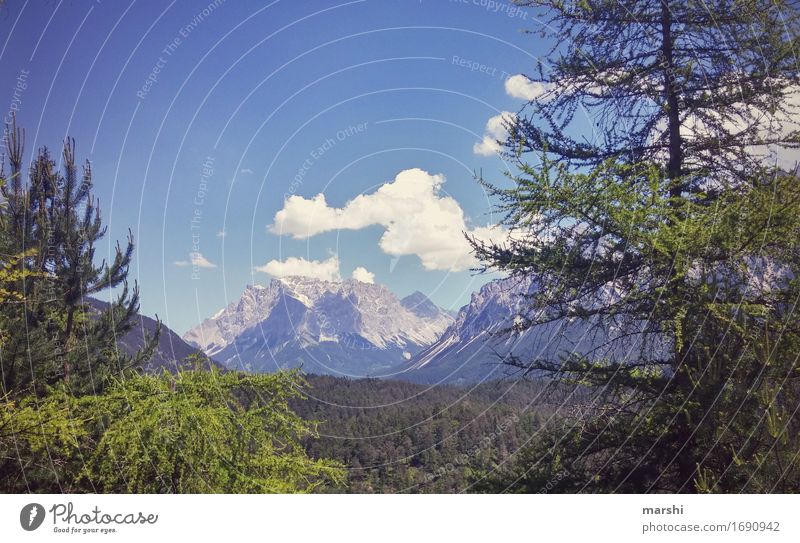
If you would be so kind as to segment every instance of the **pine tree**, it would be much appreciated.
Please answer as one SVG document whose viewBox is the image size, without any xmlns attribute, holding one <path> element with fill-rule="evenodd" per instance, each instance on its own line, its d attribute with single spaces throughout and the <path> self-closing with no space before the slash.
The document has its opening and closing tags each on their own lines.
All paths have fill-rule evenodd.
<svg viewBox="0 0 800 543">
<path fill-rule="evenodd" d="M 797 44 L 798 8 L 785 2 L 722 0 L 711 2 L 580 1 L 532 1 L 550 14 L 557 45 L 551 53 L 551 75 L 534 79 L 546 90 L 509 126 L 508 155 L 516 158 L 519 171 L 510 190 L 486 184 L 499 201 L 514 240 L 500 245 L 471 241 L 487 267 L 535 277 L 540 290 L 518 322 L 519 331 L 548 322 L 576 322 L 604 339 L 589 352 L 568 352 L 558 359 L 508 361 L 531 375 L 545 375 L 592 390 L 592 399 L 579 413 L 561 420 L 528 457 L 497 483 L 535 492 L 544 487 L 570 491 L 771 491 L 796 481 L 798 381 L 796 313 L 800 189 L 796 176 L 771 167 L 759 151 L 770 146 L 796 147 L 798 135 L 790 129 L 791 97 L 797 92 L 798 69 L 791 51 Z M 586 143 L 569 136 L 580 108 L 585 108 L 597 129 L 596 141 Z M 539 160 L 534 166 L 525 160 L 529 152 Z"/>
<path fill-rule="evenodd" d="M 107 377 L 140 364 L 149 356 L 158 339 L 153 337 L 141 354 L 132 359 L 117 350 L 116 341 L 133 327 L 138 309 L 138 287 L 128 288 L 127 276 L 134 246 L 130 236 L 124 249 L 117 244 L 112 262 L 95 264 L 95 247 L 106 233 L 97 203 L 92 194 L 92 170 L 87 161 L 80 176 L 76 165 L 74 140 L 67 140 L 63 148 L 61 173 L 46 147 L 40 150 L 31 166 L 27 183 L 23 183 L 22 167 L 24 135 L 14 121 L 7 131 L 9 175 L 3 175 L 1 187 L 4 205 L 0 212 L 3 227 L 6 258 L 23 255 L 13 261 L 13 268 L 23 273 L 8 289 L 21 303 L 3 305 L 3 320 L 17 329 L 17 333 L 8 338 L 3 347 L 2 390 L 4 394 L 23 394 L 34 388 L 66 381 L 77 394 L 101 390 Z M 90 298 L 110 289 L 118 290 L 114 300 L 105 311 L 92 310 L 88 302 Z"/>
</svg>

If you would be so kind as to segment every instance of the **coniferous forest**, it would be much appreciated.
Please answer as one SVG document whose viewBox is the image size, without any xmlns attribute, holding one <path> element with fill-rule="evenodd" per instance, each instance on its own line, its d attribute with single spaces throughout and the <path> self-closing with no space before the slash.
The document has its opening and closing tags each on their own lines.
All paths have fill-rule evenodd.
<svg viewBox="0 0 800 543">
<path fill-rule="evenodd" d="M 334 316 L 315 326 L 295 326 L 309 303 L 304 297 L 282 298 L 288 332 L 276 324 L 277 312 L 228 343 L 173 355 L 179 338 L 159 322 L 143 329 L 142 294 L 134 265 L 144 252 L 133 234 L 110 242 L 106 215 L 95 194 L 111 179 L 97 178 L 94 163 L 80 154 L 90 144 L 53 134 L 32 138 L 14 113 L 5 127 L 0 203 L 0 492 L 22 493 L 794 493 L 800 489 L 800 189 L 797 163 L 777 162 L 776 154 L 800 150 L 800 7 L 785 0 L 584 0 L 522 0 L 512 3 L 547 23 L 525 29 L 525 40 L 549 46 L 522 69 L 526 92 L 517 112 L 500 114 L 486 144 L 504 163 L 462 181 L 481 191 L 503 237 L 492 237 L 470 223 L 457 231 L 470 263 L 457 271 L 527 285 L 504 322 L 470 319 L 469 307 L 493 306 L 475 293 L 460 311 L 420 310 L 405 299 L 379 321 L 383 331 L 400 312 L 407 322 L 439 323 L 438 335 L 469 329 L 471 350 L 478 340 L 537 337 L 537 331 L 580 330 L 581 338 L 565 347 L 496 350 L 487 343 L 485 358 L 504 370 L 445 381 L 403 376 L 428 375 L 445 348 L 423 334 L 412 350 L 380 351 L 380 341 L 335 329 L 351 314 Z M 302 216 L 330 217 L 335 227 L 318 227 L 319 232 L 349 232 L 366 226 L 344 218 L 357 198 L 338 209 L 340 197 L 304 199 L 304 177 L 288 192 L 268 191 L 282 219 L 306 202 Z M 340 359 L 373 364 L 367 372 L 408 363 L 407 372 L 388 379 L 322 375 L 308 369 L 307 353 L 325 359 L 321 341 L 306 349 L 312 335 L 336 343 Z M 378 243 L 393 258 L 420 256 L 417 270 L 453 271 L 429 252 L 412 253 L 411 233 L 392 246 L 401 216 L 382 219 L 384 199 L 358 209 L 368 226 L 387 229 Z M 245 358 L 244 343 L 265 360 L 279 342 L 263 330 L 308 342 L 283 354 L 298 360 L 269 373 Z M 366 128 L 331 138 L 302 172 L 319 170 L 323 155 L 344 147 Z M 187 261 L 175 261 L 175 270 L 217 268 L 198 252 Z M 371 289 L 376 275 L 360 266 L 353 273 L 353 289 Z M 385 199 L 399 193 L 402 173 L 392 188 L 373 191 Z M 291 241 L 311 239 L 310 228 L 296 227 Z M 254 268 L 281 279 L 274 261 Z M 327 283 L 343 283 L 335 256 L 336 271 L 325 276 Z M 273 293 L 264 287 L 250 292 L 257 301 Z M 152 80 L 146 98 L 166 84 Z M 392 328 L 385 337 L 411 342 Z M 448 222 L 434 216 L 436 233 Z"/>
</svg>

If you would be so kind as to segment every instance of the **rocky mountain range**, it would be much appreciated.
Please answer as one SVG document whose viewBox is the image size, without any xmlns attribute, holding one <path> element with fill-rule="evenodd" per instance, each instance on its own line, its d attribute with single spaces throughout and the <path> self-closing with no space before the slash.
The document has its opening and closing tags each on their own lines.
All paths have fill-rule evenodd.
<svg viewBox="0 0 800 543">
<path fill-rule="evenodd" d="M 187 367 L 186 358 L 200 349 L 210 357 L 209 363 L 233 369 L 255 372 L 271 372 L 279 369 L 300 368 L 310 374 L 397 379 L 427 384 L 465 384 L 514 376 L 518 371 L 504 363 L 511 355 L 525 359 L 538 357 L 555 358 L 570 352 L 587 352 L 604 342 L 594 334 L 590 335 L 586 324 L 559 321 L 520 332 L 511 332 L 512 325 L 526 310 L 528 296 L 538 288 L 532 281 L 515 278 L 498 279 L 484 284 L 455 315 L 437 306 L 420 291 L 400 299 L 385 286 L 353 280 L 333 282 L 301 277 L 273 279 L 268 286 L 248 285 L 238 299 L 180 337 L 163 324 L 158 348 L 145 369 L 149 371 L 176 370 Z M 138 325 L 117 343 L 131 355 L 143 347 L 145 339 L 156 331 L 156 321 L 140 314 Z M 106 306 L 104 302 L 90 300 L 91 305 L 100 310 Z"/>
<path fill-rule="evenodd" d="M 511 354 L 524 357 L 555 356 L 565 351 L 584 350 L 593 343 L 584 339 L 584 328 L 559 322 L 518 333 L 508 332 L 516 317 L 525 311 L 526 296 L 537 288 L 531 281 L 512 278 L 495 280 L 485 284 L 455 316 L 438 307 L 419 291 L 400 300 L 384 286 L 352 280 L 332 282 L 302 277 L 273 279 L 269 286 L 249 285 L 239 299 L 185 334 L 182 338 L 228 368 L 257 372 L 300 367 L 307 373 L 400 379 L 424 383 L 466 383 L 509 376 L 509 367 L 501 362 Z"/>
<path fill-rule="evenodd" d="M 452 316 L 436 306 L 422 294 L 417 292 L 401 300 L 384 286 L 352 280 L 333 282 L 301 277 L 275 279 L 267 286 L 249 285 L 239 299 L 185 334 L 182 338 L 229 368 L 258 372 L 267 372 L 279 369 L 300 367 L 306 372 L 361 377 L 390 377 L 405 369 L 414 356 L 437 341 L 442 334 L 454 321 Z"/>
</svg>

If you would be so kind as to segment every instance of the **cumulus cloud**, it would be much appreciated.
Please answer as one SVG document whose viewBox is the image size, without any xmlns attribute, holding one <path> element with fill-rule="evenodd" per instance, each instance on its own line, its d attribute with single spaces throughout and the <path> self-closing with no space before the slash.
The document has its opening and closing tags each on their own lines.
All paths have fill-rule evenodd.
<svg viewBox="0 0 800 543">
<path fill-rule="evenodd" d="M 375 281 L 375 277 L 374 273 L 370 272 L 365 268 L 359 265 L 352 273 L 352 278 L 356 280 L 361 282 L 373 284 Z"/>
<path fill-rule="evenodd" d="M 195 252 L 190 254 L 190 260 L 193 266 L 196 266 L 202 268 L 216 268 L 217 266 L 211 262 L 199 252 Z"/>
<path fill-rule="evenodd" d="M 199 252 L 193 252 L 189 254 L 189 260 L 181 260 L 173 262 L 174 265 L 180 267 L 185 267 L 190 265 L 194 267 L 205 268 L 217 268 L 216 264 L 211 262 Z"/>
<path fill-rule="evenodd" d="M 473 147 L 473 152 L 478 155 L 489 156 L 499 153 L 502 148 L 498 140 L 503 141 L 509 136 L 506 127 L 507 124 L 514 121 L 516 117 L 512 112 L 504 111 L 498 115 L 492 117 L 487 121 L 483 138 L 480 142 L 476 142 Z"/>
<path fill-rule="evenodd" d="M 273 224 L 269 228 L 272 233 L 292 236 L 296 239 L 306 239 L 321 233 L 338 230 L 357 230 L 372 226 L 381 226 L 384 230 L 379 242 L 380 249 L 390 256 L 417 255 L 425 269 L 462 271 L 475 264 L 463 232 L 467 232 L 483 239 L 502 237 L 504 233 L 501 229 L 490 227 L 475 227 L 470 224 L 458 202 L 451 197 L 441 194 L 445 176 L 430 174 L 420 169 L 409 169 L 399 173 L 394 180 L 383 184 L 375 192 L 358 196 L 339 208 L 328 205 L 324 195 L 319 194 L 310 199 L 294 195 L 285 200 L 283 208 L 276 213 Z"/>
<path fill-rule="evenodd" d="M 529 78 L 522 74 L 518 74 L 508 78 L 505 82 L 505 91 L 509 96 L 527 101 L 532 101 L 540 98 L 546 94 L 552 88 L 548 85 L 540 82 L 530 80 Z"/>
<path fill-rule="evenodd" d="M 255 268 L 256 271 L 266 273 L 274 277 L 278 278 L 290 276 L 301 276 L 335 282 L 341 281 L 338 255 L 334 255 L 324 261 L 308 260 L 298 257 L 290 257 L 283 261 L 277 260 L 272 260 L 261 266 Z"/>
</svg>

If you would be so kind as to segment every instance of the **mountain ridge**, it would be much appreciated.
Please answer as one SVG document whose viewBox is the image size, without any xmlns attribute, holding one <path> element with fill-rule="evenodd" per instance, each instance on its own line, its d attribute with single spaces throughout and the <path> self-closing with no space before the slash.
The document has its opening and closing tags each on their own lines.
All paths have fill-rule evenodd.
<svg viewBox="0 0 800 543">
<path fill-rule="evenodd" d="M 151 358 L 145 363 L 143 370 L 150 373 L 156 373 L 165 369 L 171 372 L 175 372 L 185 369 L 194 369 L 186 359 L 192 355 L 198 353 L 198 349 L 182 339 L 177 333 L 161 323 L 161 332 L 158 343 Z M 116 342 L 118 348 L 130 356 L 135 356 L 155 334 L 158 324 L 156 320 L 142 314 L 138 314 L 134 317 L 135 325 L 123 336 L 118 338 Z M 108 309 L 110 303 L 94 298 L 86 298 L 85 302 L 89 305 L 93 313 L 97 314 Z M 220 366 L 214 360 L 209 358 L 204 364 L 205 369 L 211 366 Z"/>
<path fill-rule="evenodd" d="M 183 339 L 212 356 L 228 367 L 250 371 L 272 371 L 282 368 L 303 367 L 303 371 L 360 377 L 391 373 L 391 368 L 404 363 L 425 347 L 435 342 L 453 319 L 448 313 L 436 306 L 421 293 L 416 292 L 400 301 L 386 286 L 352 280 L 336 282 L 294 276 L 271 280 L 270 285 L 247 285 L 241 297 L 184 334 Z"/>
<path fill-rule="evenodd" d="M 462 384 L 512 377 L 518 371 L 504 363 L 510 356 L 526 358 L 544 357 L 555 359 L 567 352 L 586 352 L 597 344 L 585 325 L 561 320 L 521 331 L 514 331 L 515 320 L 528 311 L 528 300 L 539 288 L 531 278 L 509 277 L 492 280 L 481 286 L 455 316 L 435 305 L 423 293 L 416 291 L 399 300 L 386 286 L 352 280 L 335 282 L 299 277 L 273 279 L 268 286 L 248 285 L 239 298 L 185 334 L 183 339 L 231 369 L 258 372 L 268 372 L 290 368 L 302 368 L 303 372 L 353 377 L 374 377 L 398 379 L 427 384 Z"/>
</svg>

